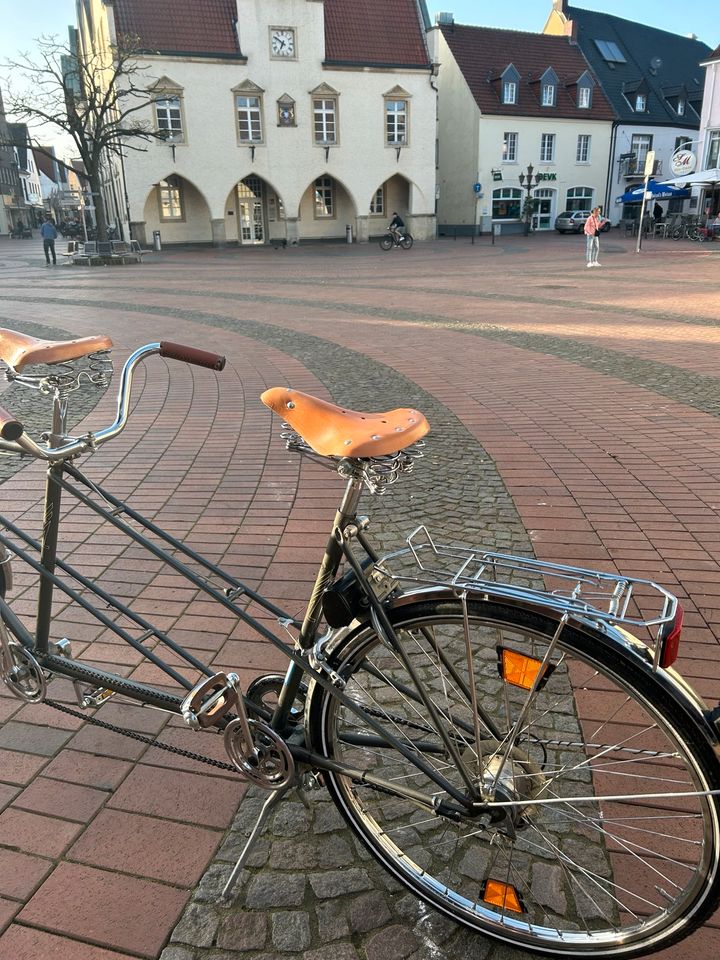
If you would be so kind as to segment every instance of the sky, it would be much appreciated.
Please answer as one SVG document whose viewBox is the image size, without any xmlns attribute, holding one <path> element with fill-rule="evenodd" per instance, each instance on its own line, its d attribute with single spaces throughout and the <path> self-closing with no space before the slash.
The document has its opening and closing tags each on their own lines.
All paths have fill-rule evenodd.
<svg viewBox="0 0 720 960">
<path fill-rule="evenodd" d="M 577 7 L 591 9 L 627 18 L 682 35 L 693 33 L 714 49 L 720 42 L 720 24 L 717 17 L 718 0 L 685 0 L 681 3 L 660 4 L 655 0 L 579 0 Z M 7 73 L 2 68 L 3 61 L 17 56 L 19 51 L 32 53 L 35 39 L 42 35 L 55 36 L 63 43 L 67 38 L 67 27 L 75 20 L 75 0 L 0 0 L 0 81 Z M 488 2 L 481 0 L 427 0 L 431 21 L 435 21 L 435 14 L 440 11 L 453 12 L 456 22 L 535 32 L 541 31 L 552 7 L 552 0 L 508 0 L 504 3 Z"/>
</svg>

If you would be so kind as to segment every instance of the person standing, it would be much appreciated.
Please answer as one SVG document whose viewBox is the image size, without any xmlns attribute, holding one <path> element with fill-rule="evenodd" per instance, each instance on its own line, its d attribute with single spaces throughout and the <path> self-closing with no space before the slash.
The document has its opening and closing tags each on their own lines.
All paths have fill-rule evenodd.
<svg viewBox="0 0 720 960">
<path fill-rule="evenodd" d="M 55 241 L 58 234 L 52 219 L 48 216 L 45 220 L 41 227 L 40 232 L 43 239 L 43 247 L 47 266 L 50 266 L 51 261 L 50 257 L 52 257 L 52 264 L 56 265 Z"/>
<path fill-rule="evenodd" d="M 586 238 L 586 252 L 587 268 L 601 266 L 598 259 L 599 251 L 599 234 L 603 224 L 607 222 L 605 218 L 600 215 L 600 207 L 596 206 L 592 210 L 584 225 L 584 231 Z"/>
</svg>

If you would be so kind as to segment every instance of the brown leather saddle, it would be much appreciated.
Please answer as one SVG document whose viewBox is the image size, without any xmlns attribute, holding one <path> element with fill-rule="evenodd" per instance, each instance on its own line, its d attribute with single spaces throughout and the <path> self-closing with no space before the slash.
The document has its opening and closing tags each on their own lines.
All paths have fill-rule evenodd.
<svg viewBox="0 0 720 960">
<path fill-rule="evenodd" d="M 382 413 L 362 413 L 344 408 L 293 389 L 277 387 L 266 390 L 261 396 L 262 402 L 287 422 L 316 453 L 325 456 L 364 458 L 383 456 L 403 450 L 427 434 L 430 428 L 425 416 L 415 409 L 401 408 Z"/>
<path fill-rule="evenodd" d="M 26 366 L 33 364 L 53 364 L 73 361 L 90 355 L 97 352 L 110 350 L 114 344 L 110 338 L 102 335 L 86 337 L 65 341 L 44 340 L 7 329 L 0 329 L 0 360 L 4 361 L 11 369 L 18 373 Z"/>
</svg>

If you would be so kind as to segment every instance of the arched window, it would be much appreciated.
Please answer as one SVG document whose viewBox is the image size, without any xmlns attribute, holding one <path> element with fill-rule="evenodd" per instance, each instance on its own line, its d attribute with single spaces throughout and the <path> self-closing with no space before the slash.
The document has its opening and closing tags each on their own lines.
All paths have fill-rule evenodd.
<svg viewBox="0 0 720 960">
<path fill-rule="evenodd" d="M 592 209 L 593 205 L 593 187 L 580 186 L 568 189 L 566 197 L 566 204 L 565 209 L 570 212 L 579 211 L 588 211 Z"/>
<path fill-rule="evenodd" d="M 493 220 L 519 220 L 521 215 L 521 201 L 522 193 L 519 188 L 504 187 L 493 191 Z"/>
</svg>

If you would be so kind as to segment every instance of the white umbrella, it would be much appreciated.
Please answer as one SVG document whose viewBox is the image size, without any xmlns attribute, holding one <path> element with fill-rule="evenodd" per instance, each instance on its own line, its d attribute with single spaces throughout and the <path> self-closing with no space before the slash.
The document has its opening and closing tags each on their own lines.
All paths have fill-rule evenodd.
<svg viewBox="0 0 720 960">
<path fill-rule="evenodd" d="M 696 172 L 697 173 L 686 175 L 663 181 L 662 185 L 684 186 L 697 185 L 710 185 L 720 182 L 720 167 L 716 167 Z"/>
</svg>

